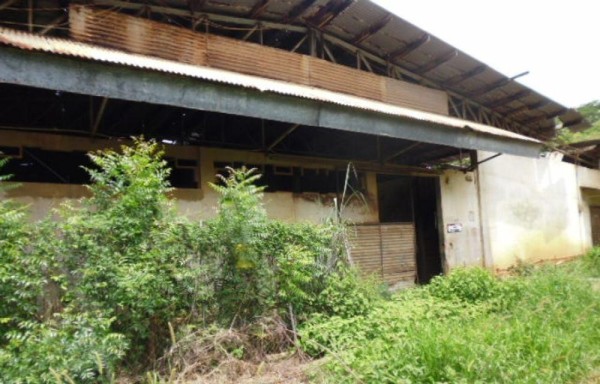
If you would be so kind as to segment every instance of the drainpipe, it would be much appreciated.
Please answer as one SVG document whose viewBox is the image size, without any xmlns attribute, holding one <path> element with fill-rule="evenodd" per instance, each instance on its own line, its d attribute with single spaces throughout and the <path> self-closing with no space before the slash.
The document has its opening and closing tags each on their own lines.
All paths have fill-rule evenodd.
<svg viewBox="0 0 600 384">
<path fill-rule="evenodd" d="M 481 174 L 479 165 L 483 163 L 499 156 L 499 154 L 489 157 L 480 162 L 478 160 L 478 155 L 477 151 L 471 151 L 471 168 L 475 173 L 475 180 L 477 192 L 477 198 L 479 222 L 480 238 L 480 244 L 482 256 L 482 267 L 493 271 L 494 264 L 490 252 L 487 247 L 489 241 L 486 237 L 487 233 L 484 223 L 484 211 L 482 202 L 481 183 Z"/>
</svg>

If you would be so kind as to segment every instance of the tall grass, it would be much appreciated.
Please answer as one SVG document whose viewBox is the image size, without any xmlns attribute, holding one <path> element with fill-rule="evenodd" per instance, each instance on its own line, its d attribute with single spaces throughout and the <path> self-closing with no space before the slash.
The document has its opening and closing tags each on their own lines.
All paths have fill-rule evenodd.
<svg viewBox="0 0 600 384">
<path fill-rule="evenodd" d="M 600 293 L 592 289 L 589 276 L 598 276 L 598 253 L 579 262 L 560 267 L 545 267 L 537 269 L 528 275 L 499 280 L 480 269 L 460 270 L 448 277 L 436 279 L 430 286 L 411 290 L 398 295 L 390 302 L 381 303 L 369 315 L 348 319 L 332 318 L 315 320 L 304 327 L 301 334 L 305 349 L 314 355 L 331 355 L 319 381 L 341 383 L 361 382 L 368 383 L 563 383 L 576 382 L 600 367 Z"/>
</svg>

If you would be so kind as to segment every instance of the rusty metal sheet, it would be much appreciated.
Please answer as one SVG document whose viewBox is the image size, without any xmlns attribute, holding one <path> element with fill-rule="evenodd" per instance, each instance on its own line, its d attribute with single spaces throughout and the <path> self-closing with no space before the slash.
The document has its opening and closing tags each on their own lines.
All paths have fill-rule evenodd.
<svg viewBox="0 0 600 384">
<path fill-rule="evenodd" d="M 382 101 L 383 97 L 384 77 L 379 76 L 347 67 L 342 66 L 322 60 L 313 58 L 309 58 L 310 66 L 310 85 L 314 87 L 327 89 L 348 94 Z"/>
<path fill-rule="evenodd" d="M 236 40 L 218 36 L 208 35 L 208 57 L 207 64 L 213 67 L 269 78 L 300 84 L 309 84 L 309 70 L 308 57 L 298 54 L 291 53 L 278 49 L 266 47 L 256 44 L 243 42 Z"/>
<path fill-rule="evenodd" d="M 225 37 L 194 32 L 174 26 L 114 12 L 77 5 L 72 5 L 70 15 L 71 36 L 77 40 L 125 50 L 130 52 L 173 60 L 190 64 L 207 65 L 211 67 L 325 89 L 414 109 L 448 115 L 447 96 L 442 92 L 329 62 L 324 60 Z"/>
<path fill-rule="evenodd" d="M 381 230 L 382 257 L 384 280 L 394 276 L 398 279 L 398 275 L 402 275 L 404 279 L 412 279 L 413 282 L 416 277 L 416 261 L 415 238 L 415 228 L 413 223 L 401 223 L 397 224 L 381 225 L 380 232 Z M 397 283 L 397 280 L 392 283 Z"/>
<path fill-rule="evenodd" d="M 362 273 L 366 275 L 375 275 L 391 286 L 406 282 L 414 283 L 416 276 L 416 264 L 415 231 L 414 223 L 396 223 L 392 224 L 382 224 L 356 225 L 354 235 L 351 239 L 353 246 L 351 254 L 352 259 Z"/>
<path fill-rule="evenodd" d="M 369 225 L 363 226 L 359 225 L 353 228 L 355 228 L 354 236 L 351 236 L 352 248 L 351 253 L 351 257 L 353 261 L 359 268 L 362 273 L 369 275 L 373 274 L 381 278 L 383 277 L 382 273 L 381 256 L 381 240 L 379 226 L 375 225 Z"/>
<path fill-rule="evenodd" d="M 206 65 L 206 37 L 202 35 L 183 28 L 114 12 L 77 5 L 71 5 L 69 15 L 70 30 L 72 38 L 76 40 L 124 50 L 129 52 L 163 58 L 189 64 L 200 65 Z"/>
<path fill-rule="evenodd" d="M 434 112 L 439 114 L 448 115 L 448 95 L 444 92 L 435 90 L 404 82 L 388 78 L 386 78 L 384 84 L 385 88 L 383 101 L 391 104 L 407 106 L 412 108 Z"/>
</svg>

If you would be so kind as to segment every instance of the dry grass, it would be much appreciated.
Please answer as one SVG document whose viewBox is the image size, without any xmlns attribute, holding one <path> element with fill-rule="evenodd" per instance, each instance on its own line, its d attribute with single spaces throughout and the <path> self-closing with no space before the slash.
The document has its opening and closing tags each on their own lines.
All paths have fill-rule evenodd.
<svg viewBox="0 0 600 384">
<path fill-rule="evenodd" d="M 171 331 L 173 345 L 159 361 L 157 367 L 163 382 L 171 383 L 307 383 L 305 371 L 310 362 L 295 346 L 294 332 L 288 328 L 286 322 L 277 315 L 263 317 L 252 323 L 239 328 L 213 328 L 203 329 L 188 333 L 176 340 L 176 335 Z"/>
<path fill-rule="evenodd" d="M 185 384 L 232 384 L 236 383 L 247 384 L 276 384 L 280 383 L 293 384 L 309 383 L 307 372 L 315 366 L 315 362 L 300 357 L 296 355 L 282 354 L 278 355 L 267 356 L 264 362 L 256 363 L 250 363 L 237 360 L 222 363 L 218 368 L 207 374 L 199 376 L 192 380 L 188 380 Z"/>
</svg>

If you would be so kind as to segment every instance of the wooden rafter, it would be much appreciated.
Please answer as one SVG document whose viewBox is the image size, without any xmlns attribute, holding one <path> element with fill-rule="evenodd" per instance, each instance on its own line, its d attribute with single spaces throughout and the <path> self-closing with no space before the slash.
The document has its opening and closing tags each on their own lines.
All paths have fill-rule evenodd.
<svg viewBox="0 0 600 384">
<path fill-rule="evenodd" d="M 187 0 L 188 6 L 190 10 L 192 13 L 199 12 L 201 11 L 207 1 L 208 0 Z"/>
<path fill-rule="evenodd" d="M 8 0 L 1 4 L 0 5 L 0 10 L 2 10 L 9 7 L 18 1 L 19 0 Z"/>
<path fill-rule="evenodd" d="M 324 6 L 313 16 L 307 21 L 318 28 L 322 28 L 326 26 L 353 4 L 355 0 L 331 0 Z"/>
<path fill-rule="evenodd" d="M 455 76 L 447 80 L 442 83 L 444 87 L 450 87 L 458 84 L 468 79 L 476 76 L 484 72 L 488 67 L 485 65 L 481 65 L 472 69 L 461 74 Z"/>
<path fill-rule="evenodd" d="M 488 103 L 486 103 L 486 107 L 494 109 L 507 104 L 514 101 L 518 100 L 531 94 L 533 92 L 530 90 L 526 89 L 507 96 L 493 101 Z"/>
<path fill-rule="evenodd" d="M 352 40 L 352 44 L 356 44 L 357 45 L 363 42 L 379 32 L 392 20 L 392 16 L 393 15 L 389 14 L 374 24 L 362 31 L 357 37 Z"/>
<path fill-rule="evenodd" d="M 270 152 L 280 143 L 300 126 L 299 124 L 294 124 L 291 126 L 282 134 L 275 140 L 271 143 L 267 149 L 267 152 Z"/>
<path fill-rule="evenodd" d="M 420 75 L 427 73 L 447 62 L 451 60 L 458 55 L 458 51 L 455 49 L 449 51 L 442 54 L 431 61 L 422 66 L 415 70 L 416 73 Z"/>
<path fill-rule="evenodd" d="M 502 78 L 490 84 L 481 87 L 475 90 L 468 93 L 467 96 L 469 97 L 473 97 L 480 96 L 492 91 L 493 90 L 501 88 L 509 83 L 510 83 L 510 79 L 506 78 Z"/>
<path fill-rule="evenodd" d="M 526 71 L 519 74 L 510 78 L 503 78 L 496 81 L 492 83 L 479 88 L 471 92 L 469 92 L 467 96 L 472 97 L 480 96 L 487 93 L 504 86 L 512 82 L 518 78 L 526 75 L 530 72 Z"/>
<path fill-rule="evenodd" d="M 304 12 L 314 4 L 318 0 L 303 0 L 303 1 L 293 8 L 283 20 L 284 23 L 292 23 L 298 19 Z"/>
<path fill-rule="evenodd" d="M 423 144 L 424 143 L 419 142 L 415 142 L 415 143 L 410 144 L 407 146 L 402 148 L 386 158 L 384 162 L 389 162 L 394 159 L 403 154 L 405 154 Z"/>
<path fill-rule="evenodd" d="M 43 28 L 39 33 L 40 35 L 44 35 L 56 28 L 67 21 L 67 17 L 66 15 L 62 15 L 55 19 Z"/>
<path fill-rule="evenodd" d="M 534 124 L 544 120 L 546 120 L 550 118 L 547 114 L 543 113 L 541 115 L 530 117 L 526 119 L 522 120 L 520 120 L 520 123 L 524 125 Z"/>
<path fill-rule="evenodd" d="M 522 106 L 513 109 L 504 115 L 506 116 L 512 116 L 525 111 L 533 110 L 541 108 L 549 104 L 550 104 L 551 100 L 542 100 L 542 101 L 532 104 L 526 104 Z"/>
<path fill-rule="evenodd" d="M 259 0 L 253 7 L 249 14 L 250 18 L 258 18 L 265 12 L 269 5 L 271 1 L 272 0 Z"/>
<path fill-rule="evenodd" d="M 93 124 L 91 128 L 91 132 L 90 135 L 94 137 L 97 133 L 101 122 L 109 99 L 105 97 L 106 98 L 103 98 Z"/>
<path fill-rule="evenodd" d="M 414 41 L 409 43 L 403 47 L 389 54 L 388 55 L 388 59 L 391 61 L 397 60 L 407 55 L 416 50 L 431 40 L 431 36 L 429 34 L 425 34 L 421 36 L 421 37 Z"/>
</svg>

